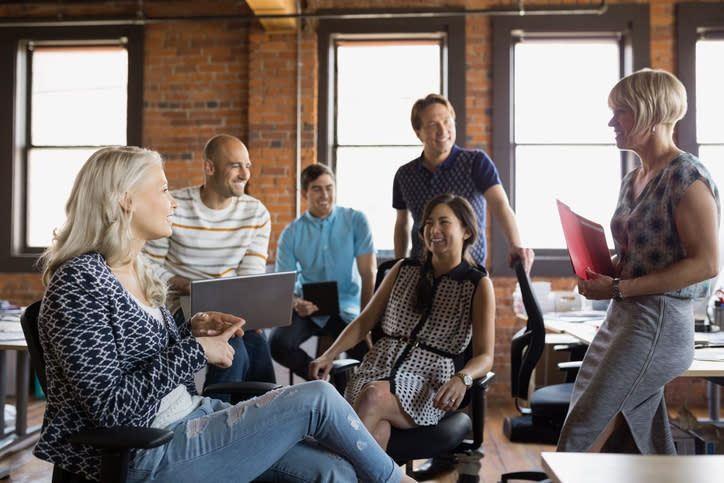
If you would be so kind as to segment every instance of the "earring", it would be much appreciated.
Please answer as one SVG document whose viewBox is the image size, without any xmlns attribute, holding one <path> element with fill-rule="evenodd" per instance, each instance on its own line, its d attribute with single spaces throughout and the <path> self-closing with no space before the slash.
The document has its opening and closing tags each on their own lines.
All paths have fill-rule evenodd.
<svg viewBox="0 0 724 483">
<path fill-rule="evenodd" d="M 653 135 L 655 134 L 655 130 L 656 126 L 654 124 L 651 128 L 650 134 Z"/>
</svg>

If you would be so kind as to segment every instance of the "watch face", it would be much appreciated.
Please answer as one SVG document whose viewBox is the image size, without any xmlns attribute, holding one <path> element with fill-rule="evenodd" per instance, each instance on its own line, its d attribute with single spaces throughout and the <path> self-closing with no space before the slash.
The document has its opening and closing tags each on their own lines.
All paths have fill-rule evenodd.
<svg viewBox="0 0 724 483">
<path fill-rule="evenodd" d="M 471 386 L 473 381 L 471 376 L 467 375 L 464 375 L 464 382 L 466 386 Z"/>
</svg>

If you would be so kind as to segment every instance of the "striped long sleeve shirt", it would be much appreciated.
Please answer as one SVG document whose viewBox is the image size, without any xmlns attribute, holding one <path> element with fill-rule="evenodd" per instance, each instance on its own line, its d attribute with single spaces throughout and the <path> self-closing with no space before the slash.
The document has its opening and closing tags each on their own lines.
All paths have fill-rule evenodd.
<svg viewBox="0 0 724 483">
<path fill-rule="evenodd" d="M 158 268 L 158 273 L 164 282 L 176 275 L 192 280 L 239 275 L 265 273 L 271 225 L 269 212 L 259 200 L 247 195 L 234 198 L 228 208 L 217 210 L 208 208 L 200 199 L 200 185 L 176 190 L 171 193 L 178 205 L 172 220 L 172 233 L 170 237 L 147 242 L 143 251 Z M 176 297 L 171 293 L 167 304 L 172 312 L 178 307 Z"/>
</svg>

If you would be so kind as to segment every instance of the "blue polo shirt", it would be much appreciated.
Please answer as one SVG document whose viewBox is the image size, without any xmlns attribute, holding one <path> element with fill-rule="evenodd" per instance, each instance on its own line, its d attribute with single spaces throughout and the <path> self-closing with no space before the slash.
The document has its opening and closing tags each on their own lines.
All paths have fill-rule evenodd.
<svg viewBox="0 0 724 483">
<path fill-rule="evenodd" d="M 313 216 L 308 211 L 292 222 L 283 230 L 278 243 L 276 259 L 276 271 L 297 271 L 295 294 L 302 296 L 302 284 L 329 281 L 337 281 L 341 317 L 347 324 L 360 314 L 361 294 L 361 279 L 356 261 L 357 256 L 375 253 L 371 230 L 366 216 L 362 212 L 349 208 L 335 206 L 328 218 L 320 219 Z M 311 317 L 318 325 L 323 326 L 327 323 L 328 317 Z"/>
<path fill-rule="evenodd" d="M 471 204 L 476 214 L 480 235 L 475 245 L 471 247 L 470 254 L 477 263 L 484 267 L 486 256 L 486 201 L 483 194 L 491 187 L 500 183 L 499 175 L 493 161 L 484 151 L 464 149 L 454 145 L 447 159 L 433 172 L 424 167 L 422 156 L 405 164 L 398 169 L 393 182 L 393 208 L 409 210 L 413 219 L 411 235 L 413 257 L 420 255 L 423 247 L 417 233 L 425 205 L 431 199 L 440 194 L 451 193 L 466 198 Z"/>
</svg>

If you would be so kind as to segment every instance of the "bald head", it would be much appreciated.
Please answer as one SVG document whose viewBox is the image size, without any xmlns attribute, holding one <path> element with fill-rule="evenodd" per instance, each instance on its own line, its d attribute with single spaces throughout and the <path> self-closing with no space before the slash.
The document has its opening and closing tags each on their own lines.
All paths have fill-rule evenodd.
<svg viewBox="0 0 724 483">
<path fill-rule="evenodd" d="M 246 184 L 250 177 L 250 170 L 251 164 L 246 146 L 237 138 L 231 135 L 221 134 L 213 137 L 207 141 L 203 151 L 205 180 L 204 189 L 204 197 L 214 197 L 216 202 L 210 203 L 215 206 L 226 206 L 234 196 L 243 196 Z M 212 201 L 207 199 L 203 201 Z"/>
</svg>

